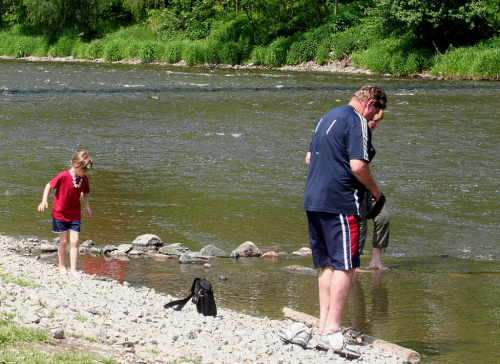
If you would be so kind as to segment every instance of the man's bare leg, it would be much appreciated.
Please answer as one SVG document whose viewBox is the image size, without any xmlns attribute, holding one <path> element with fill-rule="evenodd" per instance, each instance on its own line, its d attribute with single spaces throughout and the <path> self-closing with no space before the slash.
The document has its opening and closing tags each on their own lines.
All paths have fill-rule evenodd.
<svg viewBox="0 0 500 364">
<path fill-rule="evenodd" d="M 351 269 L 346 271 L 338 270 L 334 270 L 330 284 L 330 298 L 327 321 L 326 320 L 326 325 L 323 330 L 323 334 L 329 334 L 337 332 L 341 326 L 341 322 L 342 314 L 350 292 L 352 279 L 356 269 Z"/>
<path fill-rule="evenodd" d="M 384 269 L 384 267 L 381 261 L 382 252 L 382 248 L 373 248 L 372 259 L 370 265 L 369 263 L 369 268 L 372 269 Z"/>
</svg>

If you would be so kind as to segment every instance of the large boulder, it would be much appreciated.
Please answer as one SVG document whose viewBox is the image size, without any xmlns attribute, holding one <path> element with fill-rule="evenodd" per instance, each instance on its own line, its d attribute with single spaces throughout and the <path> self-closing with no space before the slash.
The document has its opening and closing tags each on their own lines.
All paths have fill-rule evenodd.
<svg viewBox="0 0 500 364">
<path fill-rule="evenodd" d="M 164 245 L 161 239 L 157 236 L 153 234 L 143 234 L 145 235 L 138 236 L 131 244 L 135 247 L 152 247 Z"/>
<path fill-rule="evenodd" d="M 228 258 L 229 254 L 226 252 L 218 248 L 213 245 L 208 245 L 201 249 L 200 254 L 200 255 L 204 256 L 208 256 L 222 258 Z"/>
<path fill-rule="evenodd" d="M 252 242 L 251 241 L 247 241 L 239 246 L 238 248 L 233 251 L 231 255 L 233 256 L 246 257 L 259 257 L 262 255 L 262 251 Z"/>
</svg>

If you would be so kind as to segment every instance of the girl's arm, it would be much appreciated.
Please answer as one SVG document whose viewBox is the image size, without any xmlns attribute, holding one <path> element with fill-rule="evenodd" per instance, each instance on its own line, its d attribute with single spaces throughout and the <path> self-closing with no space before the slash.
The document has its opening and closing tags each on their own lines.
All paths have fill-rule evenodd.
<svg viewBox="0 0 500 364">
<path fill-rule="evenodd" d="M 84 202 L 85 208 L 87 215 L 88 218 L 92 217 L 92 212 L 90 208 L 88 197 L 88 193 L 86 193 L 82 192 L 82 197 Z"/>
<path fill-rule="evenodd" d="M 45 208 L 48 208 L 48 196 L 51 190 L 50 181 L 45 187 L 43 194 L 42 201 L 38 207 L 38 211 L 43 212 L 44 212 Z"/>
</svg>

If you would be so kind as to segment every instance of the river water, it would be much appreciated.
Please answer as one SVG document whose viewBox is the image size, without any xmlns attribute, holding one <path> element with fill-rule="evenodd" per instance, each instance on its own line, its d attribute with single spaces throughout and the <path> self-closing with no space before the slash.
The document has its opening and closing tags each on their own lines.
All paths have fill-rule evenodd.
<svg viewBox="0 0 500 364">
<path fill-rule="evenodd" d="M 52 239 L 50 213 L 37 213 L 44 185 L 67 166 L 74 151 L 86 149 L 93 158 L 96 167 L 90 171 L 92 219 L 83 219 L 81 242 L 91 238 L 97 245 L 128 243 L 143 233 L 159 235 L 165 243 L 181 243 L 195 252 L 209 243 L 229 252 L 249 239 L 264 250 L 292 252 L 308 245 L 306 218 L 300 207 L 307 168 L 303 162 L 317 118 L 331 108 L 347 103 L 351 95 L 364 84 L 376 84 L 387 90 L 389 101 L 386 116 L 372 138 L 378 153 L 371 168 L 386 197 L 391 216 L 391 244 L 383 256 L 388 271 L 360 273 L 354 281 L 343 324 L 352 325 L 369 334 L 420 352 L 424 363 L 500 363 L 500 271 L 499 182 L 500 129 L 496 120 L 500 99 L 500 83 L 472 81 L 444 81 L 358 75 L 111 64 L 31 62 L 0 59 L 0 232 L 8 235 Z M 79 268 L 182 297 L 187 295 L 193 277 L 205 276 L 213 282 L 218 305 L 254 315 L 283 318 L 281 310 L 285 306 L 317 316 L 317 277 L 287 273 L 281 268 L 296 264 L 312 268 L 312 258 L 216 260 L 212 270 L 178 264 L 176 260 L 160 262 L 147 259 L 115 260 L 81 255 Z M 362 267 L 368 266 L 369 256 L 363 256 Z"/>
</svg>

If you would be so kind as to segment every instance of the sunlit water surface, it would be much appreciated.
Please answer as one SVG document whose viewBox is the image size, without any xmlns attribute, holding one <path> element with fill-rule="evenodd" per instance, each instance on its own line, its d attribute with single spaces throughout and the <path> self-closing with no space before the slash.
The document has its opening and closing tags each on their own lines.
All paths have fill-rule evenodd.
<svg viewBox="0 0 500 364">
<path fill-rule="evenodd" d="M 85 148 L 94 159 L 95 168 L 90 172 L 92 219 L 83 219 L 81 241 L 92 239 L 98 245 L 129 243 L 137 236 L 148 232 L 160 236 L 165 243 L 182 243 L 194 252 L 211 243 L 229 252 L 249 239 L 264 250 L 291 252 L 308 245 L 306 218 L 300 206 L 307 168 L 303 162 L 317 118 L 329 109 L 346 103 L 354 91 L 365 84 L 377 84 L 386 90 L 390 100 L 385 118 L 373 136 L 377 155 L 371 167 L 387 199 L 391 215 L 391 245 L 383 257 L 388 271 L 360 273 L 354 282 L 344 320 L 348 324 L 379 338 L 419 351 L 423 363 L 499 363 L 500 317 L 498 298 L 500 293 L 499 180 L 500 130 L 497 119 L 500 84 L 470 81 L 444 81 L 353 75 L 81 63 L 46 63 L 0 60 L 0 232 L 9 235 L 52 239 L 50 213 L 37 213 L 44 185 L 66 167 L 73 152 Z M 281 269 L 293 264 L 312 267 L 311 257 L 273 260 L 249 259 L 214 261 L 212 270 L 178 264 L 177 260 L 155 261 L 150 259 L 116 260 L 81 255 L 79 268 L 181 297 L 187 295 L 193 277 L 205 276 L 213 282 L 218 305 L 254 315 L 283 318 L 281 310 L 284 306 L 318 316 L 316 276 L 292 274 Z M 369 257 L 362 257 L 363 268 L 369 264 Z M 43 256 L 53 262 L 56 256 Z"/>
</svg>

